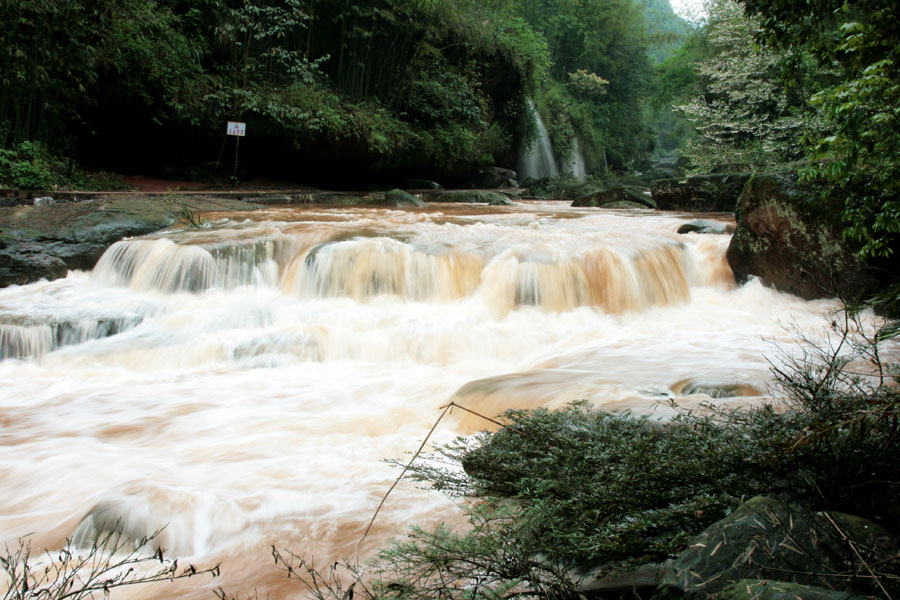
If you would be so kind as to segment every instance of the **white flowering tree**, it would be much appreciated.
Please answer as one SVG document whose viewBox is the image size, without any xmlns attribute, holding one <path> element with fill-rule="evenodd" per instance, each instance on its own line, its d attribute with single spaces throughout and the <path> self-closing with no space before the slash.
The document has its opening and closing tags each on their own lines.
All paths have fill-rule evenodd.
<svg viewBox="0 0 900 600">
<path fill-rule="evenodd" d="M 695 170 L 705 172 L 749 167 L 758 168 L 795 160 L 803 155 L 800 141 L 805 129 L 814 125 L 815 115 L 806 104 L 802 86 L 787 89 L 781 71 L 788 63 L 794 68 L 803 68 L 804 61 L 796 56 L 789 57 L 770 49 L 758 47 L 754 40 L 759 31 L 758 21 L 744 16 L 742 5 L 732 0 L 716 0 L 708 6 L 709 16 L 707 35 L 711 57 L 699 63 L 697 69 L 699 93 L 691 101 L 676 108 L 695 128 L 699 138 L 690 143 L 686 153 L 692 161 Z"/>
</svg>

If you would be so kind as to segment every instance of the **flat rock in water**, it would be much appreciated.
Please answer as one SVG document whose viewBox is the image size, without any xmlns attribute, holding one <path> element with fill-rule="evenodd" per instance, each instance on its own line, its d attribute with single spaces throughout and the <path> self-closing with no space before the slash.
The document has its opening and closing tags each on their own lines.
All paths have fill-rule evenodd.
<svg viewBox="0 0 900 600">
<path fill-rule="evenodd" d="M 491 205 L 513 205 L 514 203 L 505 195 L 499 192 L 483 190 L 458 190 L 442 192 L 431 196 L 432 201 L 439 202 L 474 203 L 485 203 Z"/>
<path fill-rule="evenodd" d="M 403 190 L 397 189 L 388 191 L 384 195 L 384 204 L 390 206 L 402 207 L 406 206 L 421 207 L 427 206 L 426 203 L 415 196 Z"/>
<path fill-rule="evenodd" d="M 656 208 L 656 204 L 652 198 L 646 194 L 639 188 L 624 186 L 620 186 L 582 196 L 573 201 L 571 206 L 576 207 L 621 208 Z"/>
<path fill-rule="evenodd" d="M 131 195 L 79 202 L 16 206 L 0 210 L 0 287 L 16 284 L 24 284 L 43 279 L 54 279 L 65 277 L 68 269 L 90 270 L 109 246 L 125 237 L 147 234 L 174 224 L 185 211 L 200 212 L 254 210 L 261 206 L 237 200 L 195 198 L 161 199 Z"/>
</svg>

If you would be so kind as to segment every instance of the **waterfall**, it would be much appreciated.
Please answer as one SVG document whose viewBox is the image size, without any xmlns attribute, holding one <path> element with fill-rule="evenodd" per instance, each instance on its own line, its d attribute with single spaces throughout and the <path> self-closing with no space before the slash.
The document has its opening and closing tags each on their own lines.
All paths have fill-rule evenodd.
<svg viewBox="0 0 900 600">
<path fill-rule="evenodd" d="M 520 182 L 530 178 L 556 177 L 559 172 L 553 156 L 553 151 L 547 130 L 534 103 L 531 99 L 527 99 L 526 105 L 535 123 L 538 134 L 536 139 L 520 158 L 517 171 Z"/>
<path fill-rule="evenodd" d="M 564 161 L 562 171 L 570 174 L 580 181 L 584 181 L 587 175 L 585 161 L 581 143 L 580 140 L 576 139 L 573 154 Z"/>
</svg>

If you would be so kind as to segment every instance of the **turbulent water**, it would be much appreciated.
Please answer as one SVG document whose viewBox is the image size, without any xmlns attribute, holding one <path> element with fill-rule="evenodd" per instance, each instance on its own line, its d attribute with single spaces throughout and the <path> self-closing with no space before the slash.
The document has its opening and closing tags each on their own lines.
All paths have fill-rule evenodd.
<svg viewBox="0 0 900 600">
<path fill-rule="evenodd" d="M 269 544 L 287 548 L 325 565 L 339 556 L 365 556 L 411 523 L 433 524 L 458 518 L 454 504 L 439 494 L 401 483 L 379 516 L 373 534 L 360 544 L 361 534 L 397 473 L 381 459 L 406 457 L 415 450 L 450 399 L 491 416 L 511 407 L 557 406 L 581 398 L 603 407 L 667 416 L 669 399 L 690 406 L 737 393 L 739 397 L 715 402 L 745 402 L 767 390 L 767 356 L 778 361 L 772 341 L 793 347 L 786 325 L 821 335 L 837 305 L 830 301 L 807 302 L 751 284 L 736 288 L 724 256 L 729 237 L 674 233 L 688 215 L 642 211 L 597 211 L 563 208 L 551 203 L 524 203 L 515 207 L 443 206 L 405 211 L 366 209 L 271 209 L 250 214 L 208 215 L 209 226 L 201 230 L 175 230 L 115 244 L 91 273 L 73 272 L 67 279 L 0 290 L 0 499 L 0 541 L 11 544 L 28 535 L 36 548 L 60 548 L 68 536 L 88 541 L 95 530 L 118 520 L 135 537 L 165 527 L 159 539 L 170 555 L 201 565 L 223 560 L 222 580 L 129 590 L 136 597 L 210 596 L 212 584 L 236 594 L 282 595 L 291 585 L 270 565 Z M 433 439 L 436 443 L 486 426 L 477 417 L 457 417 L 440 425 Z"/>
</svg>

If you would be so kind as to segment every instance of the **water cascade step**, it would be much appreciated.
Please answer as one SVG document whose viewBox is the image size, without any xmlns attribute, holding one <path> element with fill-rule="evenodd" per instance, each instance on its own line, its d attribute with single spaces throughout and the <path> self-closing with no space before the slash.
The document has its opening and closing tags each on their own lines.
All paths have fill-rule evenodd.
<svg viewBox="0 0 900 600">
<path fill-rule="evenodd" d="M 263 562 L 274 544 L 326 565 L 347 556 L 364 562 L 410 524 L 465 526 L 453 500 L 404 480 L 395 488 L 366 540 L 359 540 L 379 502 L 399 474 L 382 459 L 408 459 L 451 399 L 492 418 L 510 408 L 554 407 L 580 399 L 602 408 L 665 416 L 669 399 L 700 410 L 704 402 L 739 404 L 762 401 L 755 393 L 767 389 L 773 338 L 782 349 L 802 353 L 780 325 L 788 322 L 810 336 L 829 334 L 836 301 L 806 302 L 752 282 L 737 288 L 724 257 L 730 235 L 678 235 L 686 216 L 645 210 L 597 210 L 526 200 L 514 206 L 446 205 L 406 210 L 393 207 L 272 207 L 251 213 L 204 214 L 207 229 L 173 229 L 115 243 L 90 273 L 72 271 L 65 279 L 0 289 L 0 338 L 6 360 L 0 361 L 0 470 L 12 485 L 0 486 L 0 542 L 13 546 L 26 535 L 35 548 L 57 550 L 68 538 L 85 548 L 116 529 L 133 545 L 165 525 L 157 543 L 182 565 L 222 565 L 219 586 L 236 596 L 290 597 L 298 589 Z M 468 421 L 456 411 L 436 429 L 429 442 L 440 445 L 487 426 L 481 418 Z M 192 580 L 185 589 L 170 586 L 141 592 L 141 597 L 201 598 L 209 592 Z"/>
</svg>

